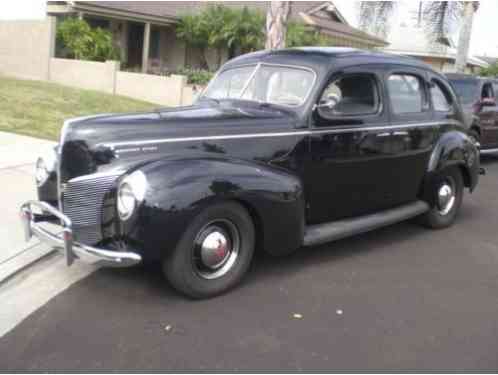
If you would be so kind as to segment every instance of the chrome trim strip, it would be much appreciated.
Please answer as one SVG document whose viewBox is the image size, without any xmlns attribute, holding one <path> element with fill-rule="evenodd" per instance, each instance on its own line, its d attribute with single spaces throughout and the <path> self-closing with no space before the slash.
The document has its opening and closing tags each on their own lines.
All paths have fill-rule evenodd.
<svg viewBox="0 0 498 375">
<path fill-rule="evenodd" d="M 480 150 L 480 154 L 485 154 L 498 153 L 498 148 L 493 148 L 495 149 L 487 149 L 483 150 L 483 149 Z"/>
<path fill-rule="evenodd" d="M 167 138 L 163 139 L 138 141 L 116 142 L 112 142 L 99 144 L 96 146 L 112 147 L 137 146 L 155 144 L 211 140 L 225 140 L 236 139 L 259 138 L 265 138 L 289 136 L 309 135 L 320 134 L 338 134 L 361 131 L 372 131 L 377 130 L 381 131 L 423 127 L 431 127 L 449 124 L 461 124 L 456 121 L 448 121 L 446 122 L 431 122 L 394 125 L 389 124 L 376 126 L 362 127 L 354 127 L 335 129 L 313 130 L 307 130 L 288 132 L 264 133 L 239 134 L 235 135 L 225 135 L 207 136 L 189 137 Z"/>
</svg>

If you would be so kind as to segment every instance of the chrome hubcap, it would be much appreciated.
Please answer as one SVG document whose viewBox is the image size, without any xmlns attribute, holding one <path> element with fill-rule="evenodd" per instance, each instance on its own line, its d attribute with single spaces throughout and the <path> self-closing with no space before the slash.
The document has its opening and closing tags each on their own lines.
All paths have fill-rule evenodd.
<svg viewBox="0 0 498 375">
<path fill-rule="evenodd" d="M 204 265 L 211 269 L 216 269 L 225 261 L 227 256 L 229 256 L 228 239 L 221 233 L 216 231 L 209 234 L 204 240 L 201 246 L 201 259 Z"/>
<path fill-rule="evenodd" d="M 450 182 L 444 182 L 440 187 L 438 193 L 438 207 L 440 215 L 445 215 L 449 213 L 453 207 L 455 202 L 455 190 Z"/>
<path fill-rule="evenodd" d="M 193 254 L 193 263 L 196 273 L 200 276 L 206 279 L 213 279 L 218 278 L 226 274 L 235 264 L 239 254 L 240 244 L 240 237 L 237 229 L 231 221 L 223 219 L 212 222 L 205 226 L 199 233 L 194 243 Z"/>
</svg>

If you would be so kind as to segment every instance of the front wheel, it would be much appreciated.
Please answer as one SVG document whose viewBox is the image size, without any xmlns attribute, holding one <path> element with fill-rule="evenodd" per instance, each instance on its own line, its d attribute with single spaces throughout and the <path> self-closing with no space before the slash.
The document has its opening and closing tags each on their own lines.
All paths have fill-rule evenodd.
<svg viewBox="0 0 498 375">
<path fill-rule="evenodd" d="M 462 175 L 458 168 L 450 168 L 442 172 L 435 178 L 430 189 L 435 202 L 434 206 L 426 213 L 420 217 L 421 223 L 429 228 L 438 229 L 449 227 L 455 220 L 462 202 L 464 186 Z"/>
<path fill-rule="evenodd" d="M 163 270 L 168 280 L 174 288 L 192 298 L 206 298 L 221 294 L 237 284 L 248 270 L 255 249 L 255 231 L 252 219 L 245 208 L 235 202 L 229 202 L 214 205 L 207 208 L 193 220 L 176 247 L 163 262 Z"/>
</svg>

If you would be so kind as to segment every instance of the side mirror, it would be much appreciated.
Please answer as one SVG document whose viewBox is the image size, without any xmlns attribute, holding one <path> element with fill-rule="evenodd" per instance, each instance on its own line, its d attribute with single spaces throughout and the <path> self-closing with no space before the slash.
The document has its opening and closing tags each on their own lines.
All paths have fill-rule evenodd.
<svg viewBox="0 0 498 375">
<path fill-rule="evenodd" d="M 482 107 L 490 107 L 495 106 L 497 105 L 495 99 L 489 98 L 485 98 L 480 101 L 481 108 Z"/>
<path fill-rule="evenodd" d="M 317 105 L 316 106 L 317 109 L 323 109 L 328 111 L 332 111 L 334 107 L 338 104 L 340 100 L 338 96 L 335 94 L 329 94 L 326 100 L 322 101 Z"/>
</svg>

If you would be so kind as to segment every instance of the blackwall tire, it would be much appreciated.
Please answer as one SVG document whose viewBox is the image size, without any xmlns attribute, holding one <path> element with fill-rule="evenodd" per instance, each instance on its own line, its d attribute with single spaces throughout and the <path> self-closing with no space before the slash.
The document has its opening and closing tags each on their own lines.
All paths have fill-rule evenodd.
<svg viewBox="0 0 498 375">
<path fill-rule="evenodd" d="M 459 169 L 455 168 L 449 168 L 441 172 L 441 174 L 435 177 L 430 189 L 435 205 L 426 213 L 420 217 L 420 223 L 429 228 L 436 229 L 440 229 L 448 227 L 452 225 L 456 218 L 463 200 L 464 184 L 462 175 Z"/>
<path fill-rule="evenodd" d="M 227 202 L 208 207 L 196 217 L 187 229 L 175 249 L 163 260 L 163 271 L 172 286 L 178 291 L 192 298 L 198 299 L 213 297 L 227 291 L 239 283 L 249 268 L 254 253 L 255 243 L 255 231 L 253 222 L 247 210 L 239 204 L 234 202 Z"/>
</svg>

